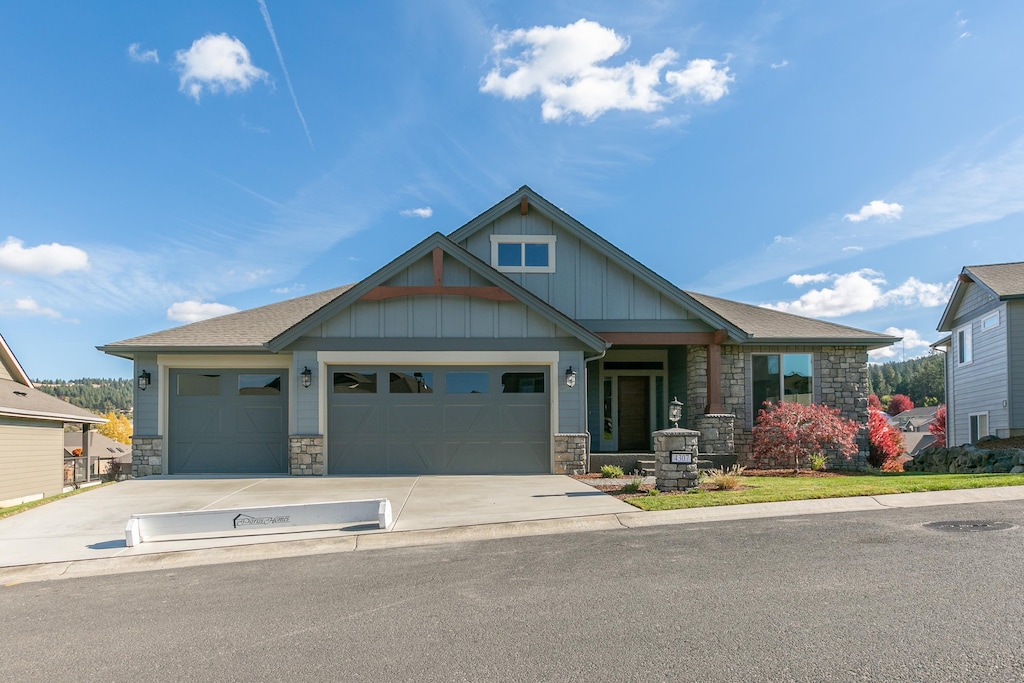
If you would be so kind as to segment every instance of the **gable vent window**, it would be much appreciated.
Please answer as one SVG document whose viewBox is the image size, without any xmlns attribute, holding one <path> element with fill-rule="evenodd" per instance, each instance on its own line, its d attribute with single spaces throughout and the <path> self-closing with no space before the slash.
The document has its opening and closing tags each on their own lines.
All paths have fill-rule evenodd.
<svg viewBox="0 0 1024 683">
<path fill-rule="evenodd" d="M 491 265 L 501 272 L 518 273 L 555 273 L 555 248 L 556 237 L 552 235 L 491 235 Z"/>
</svg>

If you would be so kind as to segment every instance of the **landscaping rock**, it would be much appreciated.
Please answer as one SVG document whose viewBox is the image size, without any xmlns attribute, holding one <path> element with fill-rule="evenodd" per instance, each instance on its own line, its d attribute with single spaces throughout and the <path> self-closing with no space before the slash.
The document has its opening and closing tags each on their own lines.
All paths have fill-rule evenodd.
<svg viewBox="0 0 1024 683">
<path fill-rule="evenodd" d="M 947 473 L 1024 473 L 1024 449 L 1009 448 L 989 449 L 981 448 L 971 445 L 965 445 L 946 448 L 929 448 L 924 450 L 904 465 L 905 471 Z M 978 443 L 985 443 L 985 439 Z"/>
</svg>

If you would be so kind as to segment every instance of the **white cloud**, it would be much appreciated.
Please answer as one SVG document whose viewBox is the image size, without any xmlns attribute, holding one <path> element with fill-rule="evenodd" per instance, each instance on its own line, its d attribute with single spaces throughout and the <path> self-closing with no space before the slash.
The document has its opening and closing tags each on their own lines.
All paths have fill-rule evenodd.
<svg viewBox="0 0 1024 683">
<path fill-rule="evenodd" d="M 833 275 L 826 273 L 821 273 L 817 274 L 793 274 L 785 281 L 796 286 L 802 286 L 808 283 L 817 282 L 825 282 L 832 279 Z"/>
<path fill-rule="evenodd" d="M 839 317 L 892 305 L 911 307 L 933 307 L 945 305 L 951 293 L 953 283 L 937 284 L 924 283 L 912 277 L 896 287 L 887 290 L 882 287 L 887 284 L 881 273 L 867 268 L 844 274 L 834 275 L 830 274 L 794 275 L 787 279 L 789 283 L 800 286 L 809 282 L 832 282 L 832 286 L 809 291 L 794 301 L 762 305 L 767 308 L 812 317 Z"/>
<path fill-rule="evenodd" d="M 18 313 L 34 316 L 42 316 L 57 319 L 62 319 L 63 317 L 61 313 L 51 308 L 40 306 L 32 297 L 26 297 L 15 300 L 13 310 Z"/>
<path fill-rule="evenodd" d="M 793 237 L 790 236 L 776 235 L 773 240 L 773 244 L 778 244 L 791 243 L 795 241 Z"/>
<path fill-rule="evenodd" d="M 899 358 L 901 361 L 905 356 L 907 359 L 927 355 L 930 351 L 930 341 L 923 339 L 917 331 L 912 329 L 902 329 L 895 327 L 888 327 L 884 332 L 887 336 L 902 337 L 902 341 L 891 346 L 869 352 L 869 362 L 882 362 L 886 360 Z"/>
<path fill-rule="evenodd" d="M 205 303 L 193 300 L 173 303 L 167 310 L 167 318 L 172 321 L 190 323 L 237 312 L 237 308 L 227 305 L 216 303 Z"/>
<path fill-rule="evenodd" d="M 198 102 L 204 90 L 213 93 L 222 91 L 228 94 L 249 89 L 254 82 L 268 79 L 268 73 L 252 64 L 248 49 L 241 41 L 226 34 L 215 35 L 209 34 L 193 42 L 189 50 L 179 50 L 175 53 L 176 61 L 181 72 L 179 90 L 189 95 Z"/>
<path fill-rule="evenodd" d="M 556 121 L 579 115 L 590 121 L 611 110 L 656 111 L 680 96 L 711 103 L 728 93 L 728 83 L 733 80 L 726 67 L 711 59 L 693 59 L 680 71 L 666 71 L 665 79 L 669 87 L 662 88 L 661 73 L 677 61 L 678 53 L 670 48 L 652 56 L 646 65 L 633 60 L 619 67 L 603 66 L 606 61 L 626 50 L 630 42 L 611 29 L 585 19 L 563 27 L 541 26 L 497 33 L 492 50 L 496 65 L 481 82 L 480 91 L 511 99 L 523 99 L 536 93 L 542 97 L 542 116 L 545 121 Z M 521 48 L 520 53 L 510 56 L 505 53 L 517 47 Z"/>
<path fill-rule="evenodd" d="M 278 294 L 290 294 L 299 292 L 305 290 L 305 284 L 293 284 L 293 285 L 274 288 L 271 291 Z"/>
<path fill-rule="evenodd" d="M 152 63 L 159 63 L 159 58 L 157 50 L 141 50 L 141 44 L 136 42 L 131 44 L 128 48 L 127 53 L 129 57 L 132 61 L 143 63 L 151 62 Z"/>
<path fill-rule="evenodd" d="M 430 218 L 433 214 L 432 208 L 428 206 L 429 207 L 424 207 L 404 210 L 400 212 L 400 215 L 407 217 Z"/>
<path fill-rule="evenodd" d="M 856 223 L 862 222 L 874 218 L 878 218 L 884 221 L 900 219 L 904 207 L 897 203 L 889 203 L 879 200 L 873 200 L 869 204 L 862 206 L 860 210 L 854 214 L 847 214 L 843 217 L 849 221 Z"/>
<path fill-rule="evenodd" d="M 841 249 L 842 252 L 850 252 L 857 253 L 861 252 L 865 249 L 860 246 L 856 246 L 850 245 L 852 246 L 846 246 Z"/>
<path fill-rule="evenodd" d="M 771 69 L 775 69 L 784 68 L 789 65 L 788 59 L 778 63 L 772 63 L 770 66 Z"/>
<path fill-rule="evenodd" d="M 678 71 L 667 71 L 665 77 L 667 82 L 674 87 L 670 90 L 678 96 L 698 99 L 706 103 L 714 102 L 728 94 L 728 84 L 736 79 L 728 73 L 728 67 L 713 59 L 694 59 L 689 62 L 684 70 Z"/>
<path fill-rule="evenodd" d="M 89 265 L 88 256 L 85 251 L 78 248 L 54 243 L 27 248 L 23 247 L 23 241 L 14 237 L 9 237 L 0 247 L 0 269 L 21 273 L 55 276 L 66 271 L 88 270 Z"/>
</svg>

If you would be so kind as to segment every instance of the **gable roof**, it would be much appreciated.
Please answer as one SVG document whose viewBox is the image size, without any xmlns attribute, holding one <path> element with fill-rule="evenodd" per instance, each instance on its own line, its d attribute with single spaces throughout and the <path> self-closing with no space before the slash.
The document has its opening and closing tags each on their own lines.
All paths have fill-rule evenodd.
<svg viewBox="0 0 1024 683">
<path fill-rule="evenodd" d="M 13 379 L 0 378 L 0 415 L 54 421 L 77 422 L 95 424 L 105 423 L 106 420 L 88 411 L 36 389 L 4 339 L 0 334 L 0 361 Z"/>
<path fill-rule="evenodd" d="M 266 347 L 273 352 L 279 351 L 316 326 L 326 321 L 357 301 L 363 296 L 417 261 L 429 255 L 437 248 L 478 275 L 508 293 L 532 310 L 572 335 L 591 348 L 602 351 L 608 347 L 607 343 L 598 336 L 510 279 L 506 277 L 440 233 L 434 233 L 374 273 L 364 279 L 313 313 L 303 318 L 268 342 Z"/>
<path fill-rule="evenodd" d="M 1024 262 L 967 266 L 963 268 L 937 327 L 937 331 L 951 331 L 955 315 L 964 296 L 968 284 L 975 283 L 987 290 L 1000 301 L 1024 298 Z"/>
<path fill-rule="evenodd" d="M 898 342 L 901 338 L 867 331 L 847 326 L 710 296 L 693 292 L 687 292 L 691 297 L 747 333 L 748 343 L 769 344 L 803 343 L 826 344 L 861 345 L 870 348 L 880 348 Z"/>
<path fill-rule="evenodd" d="M 154 353 L 185 350 L 224 351 L 266 351 L 267 344 L 273 339 L 351 289 L 353 284 L 324 291 L 165 330 L 97 347 L 102 352 L 131 359 L 135 353 L 144 352 Z"/>
<path fill-rule="evenodd" d="M 500 202 L 448 235 L 449 239 L 457 243 L 465 240 L 503 215 L 519 206 L 522 199 L 526 198 L 530 206 L 549 218 L 634 275 L 714 328 L 726 330 L 733 341 L 741 343 L 800 343 L 862 345 L 872 348 L 880 348 L 898 342 L 900 338 L 867 331 L 682 290 L 623 251 L 538 194 L 528 186 L 524 185 Z"/>
</svg>

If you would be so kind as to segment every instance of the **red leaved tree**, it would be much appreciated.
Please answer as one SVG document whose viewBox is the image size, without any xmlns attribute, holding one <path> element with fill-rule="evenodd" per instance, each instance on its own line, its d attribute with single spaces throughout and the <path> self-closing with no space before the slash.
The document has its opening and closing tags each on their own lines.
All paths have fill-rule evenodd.
<svg viewBox="0 0 1024 683">
<path fill-rule="evenodd" d="M 929 425 L 929 431 L 935 439 L 934 446 L 942 448 L 946 446 L 946 419 L 947 413 L 945 405 L 940 405 L 937 410 L 935 419 Z"/>
<path fill-rule="evenodd" d="M 882 410 L 881 402 L 877 395 L 873 394 L 868 394 L 868 404 L 869 410 Z"/>
<path fill-rule="evenodd" d="M 904 438 L 901 431 L 896 427 L 888 423 L 887 415 L 880 411 L 871 410 L 869 416 L 869 452 L 868 461 L 871 465 L 884 471 L 893 472 L 903 472 L 903 467 L 900 457 L 905 454 Z"/>
<path fill-rule="evenodd" d="M 774 404 L 767 402 L 759 412 L 753 431 L 753 458 L 759 465 L 766 460 L 773 460 L 777 464 L 786 463 L 799 470 L 801 461 L 814 453 L 824 454 L 833 453 L 846 459 L 859 452 L 855 440 L 859 425 L 852 420 L 840 417 L 840 411 L 821 404 L 804 405 L 793 402 Z"/>
<path fill-rule="evenodd" d="M 913 409 L 915 406 L 913 401 L 908 396 L 901 394 L 896 394 L 891 397 L 889 402 L 887 411 L 890 416 L 895 416 L 907 410 Z"/>
</svg>

